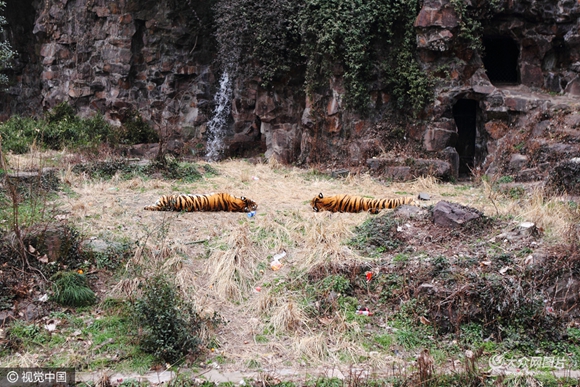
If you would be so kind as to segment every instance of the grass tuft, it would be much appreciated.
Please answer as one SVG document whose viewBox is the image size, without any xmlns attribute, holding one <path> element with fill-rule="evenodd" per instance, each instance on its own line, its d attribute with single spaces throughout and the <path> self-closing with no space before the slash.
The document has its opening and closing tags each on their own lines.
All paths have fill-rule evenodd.
<svg viewBox="0 0 580 387">
<path fill-rule="evenodd" d="M 73 271 L 69 272 L 62 272 L 62 271 L 55 274 L 51 279 L 53 282 L 53 294 L 51 299 L 60 304 L 66 306 L 71 306 L 75 307 L 88 306 L 94 304 L 96 301 L 95 293 L 88 287 L 86 276 Z"/>
</svg>

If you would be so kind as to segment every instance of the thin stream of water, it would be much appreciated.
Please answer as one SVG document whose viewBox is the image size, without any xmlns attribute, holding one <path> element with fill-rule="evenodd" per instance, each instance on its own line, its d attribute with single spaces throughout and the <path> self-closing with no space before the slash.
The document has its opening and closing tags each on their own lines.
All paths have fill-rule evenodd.
<svg viewBox="0 0 580 387">
<path fill-rule="evenodd" d="M 218 161 L 222 156 L 224 149 L 224 139 L 227 133 L 227 121 L 231 111 L 232 82 L 227 71 L 224 71 L 220 79 L 220 87 L 218 92 L 215 97 L 216 105 L 213 112 L 213 116 L 207 125 L 208 131 L 207 153 L 206 154 L 208 161 Z"/>
</svg>

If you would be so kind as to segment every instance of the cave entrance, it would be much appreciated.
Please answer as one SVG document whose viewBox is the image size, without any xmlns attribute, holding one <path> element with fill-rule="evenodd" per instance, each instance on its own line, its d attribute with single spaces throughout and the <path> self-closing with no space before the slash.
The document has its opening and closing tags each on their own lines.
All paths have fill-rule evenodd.
<svg viewBox="0 0 580 387">
<path fill-rule="evenodd" d="M 519 49 L 518 44 L 512 39 L 508 37 L 483 37 L 483 43 L 485 50 L 483 61 L 488 77 L 491 83 L 496 84 L 520 84 L 518 67 Z"/>
<path fill-rule="evenodd" d="M 474 166 L 476 155 L 477 123 L 478 121 L 478 101 L 470 99 L 459 99 L 454 105 L 452 109 L 454 119 L 457 127 L 458 135 L 455 147 L 459 156 L 459 175 L 471 175 L 471 170 Z"/>
</svg>

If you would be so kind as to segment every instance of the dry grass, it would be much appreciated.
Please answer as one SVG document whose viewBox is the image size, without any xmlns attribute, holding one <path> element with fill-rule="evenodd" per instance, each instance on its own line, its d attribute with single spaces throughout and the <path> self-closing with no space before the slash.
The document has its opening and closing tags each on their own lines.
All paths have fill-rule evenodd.
<svg viewBox="0 0 580 387">
<path fill-rule="evenodd" d="M 572 226 L 580 221 L 580 207 L 577 200 L 575 206 L 573 199 L 562 196 L 547 196 L 543 185 L 535 184 L 529 187 L 525 195 L 519 199 L 511 199 L 501 192 L 500 185 L 495 182 L 483 181 L 482 187 L 484 194 L 485 202 L 482 209 L 487 215 L 493 215 L 512 216 L 516 220 L 520 222 L 533 222 L 540 229 L 546 232 L 549 241 L 556 243 L 563 242 L 562 238 L 570 228 Z"/>
<path fill-rule="evenodd" d="M 580 219 L 580 207 L 572 208 L 569 202 L 560 197 L 546 197 L 542 187 L 533 190 L 528 201 L 519 207 L 519 211 L 515 212 L 518 220 L 534 222 L 536 226 L 546 231 L 551 238 L 557 239 L 565 235 L 572 225 L 578 223 Z"/>
<path fill-rule="evenodd" d="M 327 339 L 324 334 L 320 333 L 320 334 L 304 336 L 295 340 L 293 347 L 294 352 L 304 357 L 310 361 L 314 362 L 318 362 L 327 358 L 329 354 L 327 343 Z"/>
<path fill-rule="evenodd" d="M 329 195 L 344 193 L 378 198 L 387 197 L 415 196 L 420 192 L 430 193 L 432 205 L 440 200 L 448 200 L 477 208 L 487 214 L 513 215 L 519 220 L 532 221 L 556 237 L 580 219 L 578 210 L 573 210 L 558 198 L 547 198 L 539 191 L 516 201 L 495 193 L 493 186 L 480 185 L 472 187 L 439 182 L 432 178 L 421 178 L 412 182 L 384 184 L 376 181 L 367 174 L 352 175 L 345 179 L 331 179 L 314 172 L 283 166 L 275 162 L 254 165 L 238 160 L 211 164 L 221 174 L 190 183 L 137 178 L 94 181 L 63 168 L 61 176 L 75 194 L 62 196 L 62 209 L 84 235 L 101 237 L 106 239 L 127 238 L 140 241 L 140 247 L 126 268 L 144 267 L 140 276 L 129 278 L 118 283 L 114 291 L 134 298 L 139 283 L 155 271 L 170 273 L 186 299 L 194 302 L 199 312 L 211 315 L 215 310 L 228 322 L 221 330 L 218 340 L 222 344 L 218 352 L 231 359 L 248 359 L 264 357 L 262 365 L 281 368 L 289 363 L 298 364 L 304 357 L 313 365 L 322 364 L 331 365 L 366 356 L 370 365 L 377 367 L 395 361 L 384 353 L 371 354 L 356 341 L 357 323 L 347 323 L 342 314 L 335 315 L 318 333 L 310 328 L 315 322 L 308 319 L 297 294 L 276 290 L 274 284 L 293 281 L 316 265 L 338 265 L 370 259 L 344 244 L 353 236 L 353 228 L 372 216 L 366 213 L 349 214 L 313 213 L 308 202 L 320 192 Z M 194 193 L 224 192 L 253 199 L 259 204 L 256 216 L 252 218 L 240 213 L 172 213 L 143 211 L 144 206 L 153 203 L 161 195 L 175 192 Z M 280 270 L 272 271 L 270 266 L 271 257 L 283 250 L 287 252 Z M 268 335 L 269 342 L 265 344 L 255 341 L 255 335 L 276 332 Z M 275 355 L 263 357 L 266 351 Z"/>
<path fill-rule="evenodd" d="M 259 258 L 255 250 L 249 240 L 249 226 L 246 222 L 235 228 L 226 240 L 226 244 L 214 249 L 209 258 L 210 265 L 205 266 L 204 271 L 209 278 L 209 282 L 219 297 L 240 302 L 255 282 L 255 267 Z"/>
<path fill-rule="evenodd" d="M 429 192 L 436 191 L 440 187 L 440 183 L 438 179 L 432 176 L 424 176 L 418 178 L 411 183 L 411 187 L 414 192 L 423 191 Z"/>
<path fill-rule="evenodd" d="M 28 353 L 20 354 L 22 353 L 17 353 L 13 356 L 3 359 L 2 367 L 16 367 L 33 368 L 42 366 L 38 360 L 38 356 L 34 354 Z"/>
<path fill-rule="evenodd" d="M 279 297 L 276 301 L 271 314 L 270 322 L 273 328 L 275 333 L 284 332 L 290 332 L 304 330 L 307 326 L 308 322 L 306 316 L 297 303 L 296 300 L 291 297 Z"/>
<path fill-rule="evenodd" d="M 66 150 L 60 151 L 42 151 L 34 145 L 32 145 L 29 152 L 25 154 L 7 154 L 8 166 L 15 171 L 31 171 L 40 169 L 46 167 L 57 167 L 61 168 L 64 165 L 69 165 L 72 161 L 76 159 L 76 155 L 70 153 Z"/>
</svg>

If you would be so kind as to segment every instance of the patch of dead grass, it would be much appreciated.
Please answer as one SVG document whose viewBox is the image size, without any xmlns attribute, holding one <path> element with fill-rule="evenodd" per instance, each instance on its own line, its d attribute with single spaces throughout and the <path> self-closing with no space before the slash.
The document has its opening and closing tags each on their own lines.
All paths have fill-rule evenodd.
<svg viewBox="0 0 580 387">
<path fill-rule="evenodd" d="M 283 332 L 295 332 L 305 328 L 307 326 L 308 320 L 305 314 L 293 297 L 289 296 L 283 296 L 281 297 L 277 297 L 274 304 L 271 308 L 271 315 L 270 322 L 273 328 L 276 333 Z"/>
<path fill-rule="evenodd" d="M 227 249 L 218 248 L 214 248 L 205 267 L 205 273 L 209 278 L 209 282 L 215 291 L 220 297 L 236 301 L 242 301 L 244 297 L 255 281 L 255 269 L 258 257 L 254 248 L 249 239 L 249 228 L 248 223 L 242 223 L 231 232 L 226 241 Z"/>
<path fill-rule="evenodd" d="M 327 341 L 327 339 L 323 333 L 311 335 L 306 335 L 296 339 L 293 344 L 293 348 L 294 352 L 314 363 L 318 363 L 327 359 L 329 355 L 329 351 Z"/>
<path fill-rule="evenodd" d="M 535 223 L 537 227 L 548 231 L 551 237 L 558 239 L 565 235 L 572 226 L 580 221 L 580 211 L 577 205 L 574 209 L 562 196 L 554 197 L 545 196 L 544 188 L 540 187 L 533 190 L 529 199 L 520 205 L 514 208 L 517 218 L 522 221 L 526 221 Z"/>
<path fill-rule="evenodd" d="M 438 179 L 432 176 L 424 176 L 416 179 L 409 184 L 412 190 L 418 193 L 422 191 L 432 192 L 438 190 L 441 185 Z"/>
</svg>

